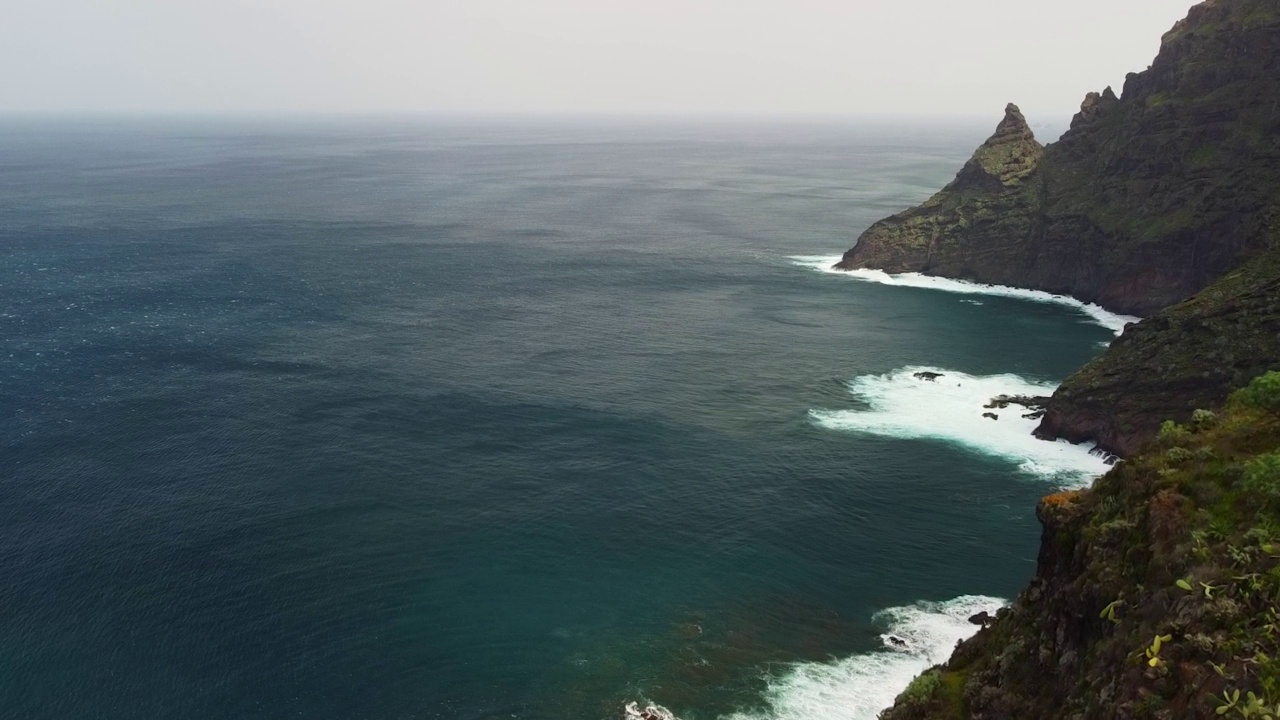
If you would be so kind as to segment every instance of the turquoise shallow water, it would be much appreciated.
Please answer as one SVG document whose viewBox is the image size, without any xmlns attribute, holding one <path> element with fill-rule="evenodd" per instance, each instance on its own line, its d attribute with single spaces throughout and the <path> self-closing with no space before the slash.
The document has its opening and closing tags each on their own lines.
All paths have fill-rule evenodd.
<svg viewBox="0 0 1280 720">
<path fill-rule="evenodd" d="M 1016 449 L 990 447 L 981 434 L 918 431 L 894 371 L 924 365 L 992 385 L 1056 382 L 1096 353 L 1113 334 L 1067 306 L 850 281 L 797 265 L 792 257 L 840 252 L 870 221 L 920 200 L 945 183 L 990 128 L 958 124 L 818 125 L 559 123 L 8 123 L 0 135 L 0 408 L 0 716 L 38 718 L 617 718 L 627 700 L 657 701 L 687 720 L 728 716 L 829 717 L 830 708 L 804 694 L 825 687 L 846 708 L 897 680 L 920 658 L 884 654 L 881 632 L 912 633 L 918 649 L 952 642 L 945 604 L 962 595 L 1009 597 L 1030 577 L 1037 539 L 1033 501 L 1067 479 L 1027 470 Z M 871 428 L 826 426 L 812 414 L 868 411 L 876 406 L 895 421 Z"/>
</svg>

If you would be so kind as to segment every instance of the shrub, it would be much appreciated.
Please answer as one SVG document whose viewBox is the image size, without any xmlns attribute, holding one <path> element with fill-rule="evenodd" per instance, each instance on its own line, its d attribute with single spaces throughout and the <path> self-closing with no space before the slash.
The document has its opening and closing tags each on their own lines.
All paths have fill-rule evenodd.
<svg viewBox="0 0 1280 720">
<path fill-rule="evenodd" d="M 915 678 L 902 693 L 900 697 L 903 701 L 914 702 L 928 700 L 941 686 L 941 681 L 937 670 L 929 670 Z"/>
<path fill-rule="evenodd" d="M 1245 464 L 1241 487 L 1249 491 L 1257 493 L 1271 499 L 1280 499 L 1280 452 L 1274 452 L 1254 458 Z"/>
<path fill-rule="evenodd" d="M 1235 397 L 1245 405 L 1273 414 L 1280 415 L 1280 372 L 1270 371 L 1253 379 L 1250 384 L 1235 393 Z"/>
<path fill-rule="evenodd" d="M 1193 413 L 1191 419 L 1191 425 L 1199 429 L 1211 426 L 1216 422 L 1217 418 L 1216 414 L 1210 410 L 1202 409 L 1196 409 Z"/>
<path fill-rule="evenodd" d="M 1159 439 L 1164 442 L 1174 444 L 1186 440 L 1189 434 L 1186 428 L 1178 424 L 1172 420 L 1166 420 L 1161 425 L 1159 433 Z"/>
</svg>

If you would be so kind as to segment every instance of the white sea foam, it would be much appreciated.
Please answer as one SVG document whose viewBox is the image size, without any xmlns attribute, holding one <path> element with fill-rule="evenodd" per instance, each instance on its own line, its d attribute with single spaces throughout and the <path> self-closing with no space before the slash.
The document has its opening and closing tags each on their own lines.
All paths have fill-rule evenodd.
<svg viewBox="0 0 1280 720">
<path fill-rule="evenodd" d="M 660 705 L 652 704 L 647 704 L 642 708 L 638 702 L 633 701 L 626 704 L 624 708 L 624 720 L 679 720 L 671 711 Z"/>
<path fill-rule="evenodd" d="M 811 417 L 820 426 L 835 430 L 861 432 L 900 438 L 930 438 L 946 441 L 1017 463 L 1023 471 L 1068 487 L 1081 487 L 1108 469 L 1105 459 L 1092 454 L 1090 446 L 1041 440 L 1031 435 L 1039 420 L 1021 417 L 1030 411 L 1018 405 L 988 409 L 983 406 L 999 395 L 1045 396 L 1054 392 L 1055 384 L 1031 381 L 1016 375 L 975 376 L 946 369 L 912 366 L 884 375 L 869 375 L 856 378 L 849 386 L 851 392 L 869 407 L 849 410 L 810 410 Z M 923 372 L 942 374 L 933 382 L 914 375 Z M 997 414 L 997 420 L 983 417 L 984 412 Z"/>
<path fill-rule="evenodd" d="M 886 626 L 887 632 L 881 636 L 885 648 L 832 662 L 795 664 L 770 680 L 766 694 L 767 707 L 763 711 L 734 714 L 725 720 L 874 720 L 916 676 L 928 668 L 947 659 L 958 642 L 972 635 L 978 628 L 966 619 L 982 610 L 993 614 L 1005 603 L 1001 599 L 982 596 L 963 596 L 949 601 L 891 608 L 878 613 L 875 619 Z M 899 646 L 890 641 L 890 637 L 900 638 L 906 645 Z"/>
<path fill-rule="evenodd" d="M 837 270 L 833 267 L 841 258 L 837 255 L 823 256 L 794 256 L 788 257 L 794 264 L 822 272 L 880 284 L 929 289 L 964 294 L 1001 296 L 1069 306 L 1081 311 L 1097 324 L 1107 328 L 1119 335 L 1127 323 L 1137 322 L 1140 318 L 1110 312 L 1095 304 L 1085 303 L 1072 297 L 1035 290 L 977 283 L 930 276 L 919 273 L 890 274 L 880 270 L 862 269 L 849 271 Z"/>
</svg>

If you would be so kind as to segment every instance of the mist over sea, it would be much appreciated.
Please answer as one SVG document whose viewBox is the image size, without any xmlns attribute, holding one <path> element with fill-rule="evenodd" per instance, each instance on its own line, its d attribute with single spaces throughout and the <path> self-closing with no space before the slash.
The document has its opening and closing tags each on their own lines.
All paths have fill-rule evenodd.
<svg viewBox="0 0 1280 720">
<path fill-rule="evenodd" d="M 920 669 L 945 658 L 977 609 L 995 609 L 1031 577 L 1039 534 L 1033 511 L 1039 496 L 1086 481 L 1101 465 L 1083 448 L 1031 440 L 1016 407 L 983 419 L 981 403 L 998 392 L 1047 392 L 1115 337 L 1115 318 L 1044 298 L 819 272 L 871 222 L 922 200 L 946 183 L 992 127 L 968 123 L 791 123 L 548 120 L 450 122 L 46 121 L 0 121 L 0 718 L 620 719 L 625 702 L 660 703 L 684 720 L 873 718 Z"/>
</svg>

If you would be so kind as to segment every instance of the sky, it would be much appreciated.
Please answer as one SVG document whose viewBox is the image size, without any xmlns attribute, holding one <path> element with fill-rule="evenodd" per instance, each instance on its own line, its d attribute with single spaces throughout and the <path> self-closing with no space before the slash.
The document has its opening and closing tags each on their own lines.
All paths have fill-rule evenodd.
<svg viewBox="0 0 1280 720">
<path fill-rule="evenodd" d="M 845 116 L 999 116 L 1006 102 L 1017 102 L 1030 118 L 1065 123 L 1088 91 L 1113 85 L 1119 93 L 1126 73 L 1147 68 L 1163 35 L 1191 6 L 1190 0 L 11 0 L 0 4 L 0 113 L 185 114 L 531 114 Z"/>
</svg>

